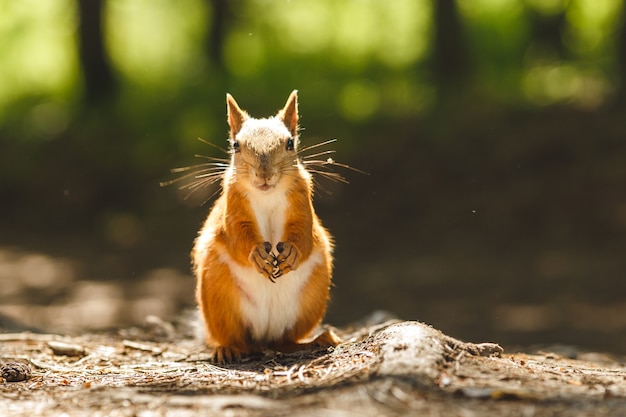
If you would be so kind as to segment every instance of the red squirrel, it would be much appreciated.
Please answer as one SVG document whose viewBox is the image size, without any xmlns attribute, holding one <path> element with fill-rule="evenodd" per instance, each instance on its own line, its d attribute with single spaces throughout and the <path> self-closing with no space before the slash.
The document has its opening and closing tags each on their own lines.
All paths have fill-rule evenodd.
<svg viewBox="0 0 626 417">
<path fill-rule="evenodd" d="M 207 334 L 207 344 L 214 347 L 213 360 L 218 363 L 234 362 L 246 355 L 268 349 L 290 352 L 315 346 L 325 347 L 336 346 L 340 339 L 332 332 L 327 330 L 310 343 L 301 342 L 321 323 L 329 298 L 332 269 L 332 238 L 315 213 L 312 202 L 313 187 L 311 175 L 305 168 L 298 153 L 299 139 L 297 91 L 293 91 L 282 109 L 273 117 L 256 119 L 241 109 L 231 95 L 227 94 L 227 116 L 229 127 L 230 161 L 222 180 L 222 192 L 212 208 L 195 242 L 192 257 L 197 282 L 196 297 Z"/>
</svg>

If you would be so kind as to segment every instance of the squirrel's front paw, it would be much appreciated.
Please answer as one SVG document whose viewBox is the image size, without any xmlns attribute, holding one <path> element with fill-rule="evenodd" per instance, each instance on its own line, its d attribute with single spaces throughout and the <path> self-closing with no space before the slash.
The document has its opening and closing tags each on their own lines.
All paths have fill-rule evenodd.
<svg viewBox="0 0 626 417">
<path fill-rule="evenodd" d="M 273 272 L 274 268 L 274 256 L 271 254 L 272 246 L 270 242 L 263 242 L 263 243 L 256 245 L 250 253 L 249 258 L 259 273 L 261 273 L 272 281 L 274 281 L 274 276 Z"/>
<path fill-rule="evenodd" d="M 277 277 L 296 269 L 299 265 L 302 256 L 300 250 L 291 242 L 279 242 L 276 246 L 278 254 L 276 257 L 276 267 L 277 271 L 274 272 L 274 276 Z"/>
</svg>

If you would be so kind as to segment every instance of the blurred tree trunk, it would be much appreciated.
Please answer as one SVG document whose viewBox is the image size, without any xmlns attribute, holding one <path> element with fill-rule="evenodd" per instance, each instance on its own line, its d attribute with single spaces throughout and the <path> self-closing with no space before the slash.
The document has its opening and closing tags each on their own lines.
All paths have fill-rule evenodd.
<svg viewBox="0 0 626 417">
<path fill-rule="evenodd" d="M 212 64 L 221 72 L 225 72 L 224 58 L 223 53 L 225 40 L 228 28 L 233 20 L 234 16 L 233 9 L 238 2 L 231 0 L 208 0 L 211 7 L 211 29 L 207 34 L 208 38 L 206 44 L 207 44 L 208 54 Z"/>
<path fill-rule="evenodd" d="M 567 22 L 566 15 L 566 7 L 563 7 L 562 10 L 552 14 L 541 13 L 535 9 L 531 8 L 528 9 L 528 15 L 531 25 L 531 36 L 532 42 L 541 44 L 544 48 L 554 53 L 560 59 L 567 59 L 568 51 L 563 42 L 562 36 Z"/>
<path fill-rule="evenodd" d="M 626 106 L 626 0 L 622 0 L 621 21 L 621 25 L 619 28 L 617 35 L 616 48 L 616 71 L 620 78 L 618 81 L 620 83 L 618 89 L 616 100 L 616 105 L 622 107 Z"/>
<path fill-rule="evenodd" d="M 79 55 L 85 86 L 84 99 L 89 104 L 96 104 L 109 97 L 114 91 L 116 84 L 105 47 L 103 28 L 103 13 L 106 0 L 77 0 L 79 19 L 78 31 L 79 49 Z"/>
<path fill-rule="evenodd" d="M 434 8 L 434 23 L 435 27 L 434 37 L 433 66 L 435 73 L 435 77 L 440 93 L 440 99 L 445 99 L 451 94 L 457 92 L 467 79 L 470 73 L 470 61 L 464 34 L 464 30 L 458 10 L 456 0 L 437 0 L 433 2 Z"/>
</svg>

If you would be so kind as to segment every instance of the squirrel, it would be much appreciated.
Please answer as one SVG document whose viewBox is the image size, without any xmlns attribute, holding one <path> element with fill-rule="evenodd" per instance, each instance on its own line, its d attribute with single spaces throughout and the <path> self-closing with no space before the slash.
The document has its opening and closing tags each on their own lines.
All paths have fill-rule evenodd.
<svg viewBox="0 0 626 417">
<path fill-rule="evenodd" d="M 282 352 L 292 352 L 306 348 L 335 346 L 341 341 L 334 332 L 327 330 L 308 343 L 303 342 L 321 322 L 326 310 L 331 282 L 333 240 L 316 214 L 312 202 L 313 187 L 311 175 L 304 166 L 299 155 L 299 124 L 297 90 L 293 90 L 282 110 L 272 117 L 256 119 L 240 108 L 230 93 L 226 95 L 230 160 L 222 178 L 222 192 L 211 209 L 195 241 L 192 253 L 193 268 L 197 279 L 196 298 L 205 326 L 208 345 L 214 347 L 213 362 L 226 363 L 241 360 L 244 356 L 270 349 Z"/>
</svg>

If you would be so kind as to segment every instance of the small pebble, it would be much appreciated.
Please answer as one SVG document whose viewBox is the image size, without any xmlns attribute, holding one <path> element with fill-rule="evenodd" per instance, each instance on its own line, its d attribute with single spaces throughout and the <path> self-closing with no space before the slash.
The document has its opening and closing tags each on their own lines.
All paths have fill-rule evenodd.
<svg viewBox="0 0 626 417">
<path fill-rule="evenodd" d="M 54 355 L 61 356 L 84 356 L 85 352 L 84 347 L 80 345 L 62 342 L 56 341 L 49 341 L 47 344 L 50 349 L 52 350 Z"/>
</svg>

